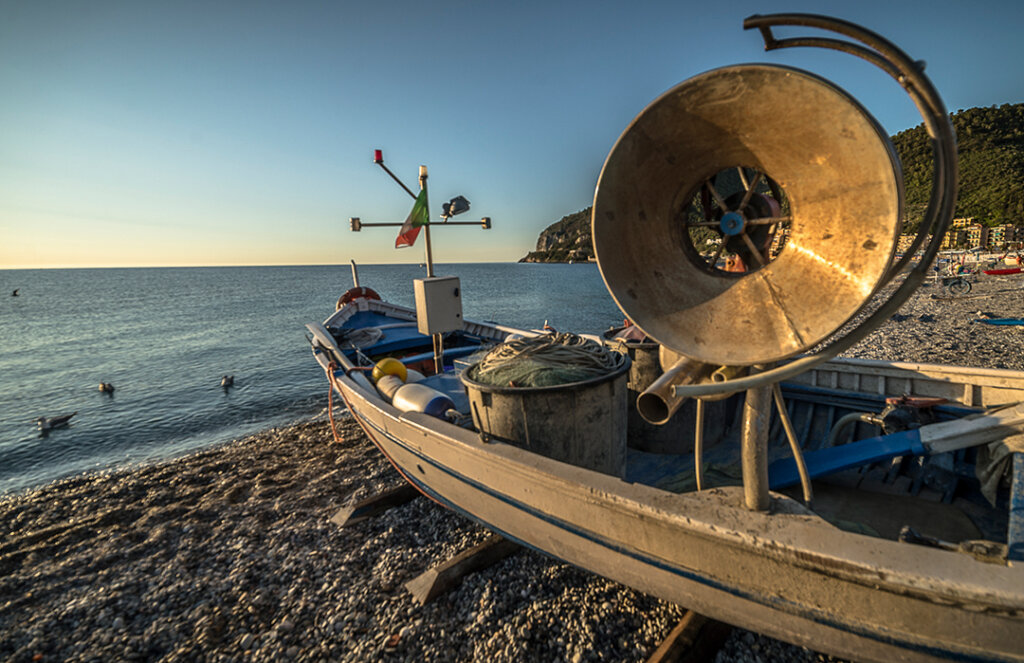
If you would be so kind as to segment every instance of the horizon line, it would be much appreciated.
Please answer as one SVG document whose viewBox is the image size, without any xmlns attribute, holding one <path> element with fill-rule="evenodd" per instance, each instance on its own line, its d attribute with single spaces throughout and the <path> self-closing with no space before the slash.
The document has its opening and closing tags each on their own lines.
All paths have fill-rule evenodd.
<svg viewBox="0 0 1024 663">
<path fill-rule="evenodd" d="M 241 268 L 278 267 L 320 267 L 337 266 L 350 267 L 351 262 L 339 262 L 337 263 L 277 263 L 255 264 L 205 264 L 153 265 L 67 265 L 47 266 L 29 265 L 7 266 L 0 267 L 0 271 L 13 271 L 59 269 L 69 270 L 74 269 L 176 269 L 199 268 Z M 435 262 L 434 265 L 463 264 L 518 264 L 520 260 L 468 261 L 451 261 Z M 402 265 L 423 266 L 422 260 L 411 262 L 372 262 L 362 263 L 356 262 L 357 266 L 371 266 Z M 524 262 L 523 264 L 541 264 Z"/>
</svg>

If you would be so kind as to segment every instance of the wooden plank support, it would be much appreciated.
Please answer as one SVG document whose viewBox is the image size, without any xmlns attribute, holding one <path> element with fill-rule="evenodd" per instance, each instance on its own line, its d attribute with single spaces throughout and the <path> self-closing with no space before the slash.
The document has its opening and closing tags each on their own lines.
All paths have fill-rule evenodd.
<svg viewBox="0 0 1024 663">
<path fill-rule="evenodd" d="M 460 584 L 465 576 L 484 569 L 520 550 L 520 545 L 495 534 L 490 536 L 486 540 L 443 563 L 432 567 L 417 577 L 405 584 L 406 588 L 421 605 L 427 603 Z"/>
<path fill-rule="evenodd" d="M 682 619 L 648 659 L 646 663 L 697 663 L 714 659 L 715 655 L 722 647 L 732 630 L 731 626 L 725 623 L 710 619 L 689 609 Z"/>
<path fill-rule="evenodd" d="M 1009 508 L 1008 539 L 1008 559 L 1012 562 L 1024 562 L 1024 453 L 1017 452 L 1012 454 L 1012 478 Z"/>
<path fill-rule="evenodd" d="M 406 483 L 354 502 L 340 509 L 329 521 L 343 527 L 347 527 L 376 516 L 394 507 L 404 504 L 421 495 L 419 491 L 410 484 Z"/>
</svg>

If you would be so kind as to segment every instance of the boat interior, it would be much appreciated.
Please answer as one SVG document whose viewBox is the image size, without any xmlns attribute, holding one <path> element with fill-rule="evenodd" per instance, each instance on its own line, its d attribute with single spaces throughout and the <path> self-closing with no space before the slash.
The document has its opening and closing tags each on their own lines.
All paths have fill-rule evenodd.
<svg viewBox="0 0 1024 663">
<path fill-rule="evenodd" d="M 904 444 L 901 432 L 982 412 L 990 405 L 981 402 L 979 389 L 951 384 L 948 376 L 930 379 L 923 375 L 900 380 L 857 365 L 833 372 L 826 366 L 780 386 L 789 421 L 813 475 L 813 499 L 807 503 L 781 416 L 774 406 L 768 426 L 769 480 L 771 489 L 805 503 L 813 512 L 842 530 L 889 539 L 1005 558 L 1009 508 L 1008 490 L 1002 489 L 993 505 L 983 493 L 975 469 L 979 447 L 923 456 Z M 325 328 L 355 370 L 335 369 L 335 374 L 356 374 L 390 356 L 424 375 L 421 383 L 449 397 L 454 406 L 448 417 L 449 422 L 476 431 L 466 390 L 459 375 L 489 349 L 518 331 L 489 324 L 467 323 L 462 330 L 443 334 L 443 365 L 437 370 L 431 336 L 418 332 L 413 310 L 373 301 L 354 310 L 340 311 L 326 321 Z M 631 389 L 628 398 L 628 431 L 622 479 L 678 493 L 697 490 L 694 447 L 698 401 L 686 401 L 666 424 L 658 426 L 645 422 L 636 414 L 636 392 Z M 744 392 L 702 404 L 702 489 L 742 484 L 741 447 Z M 992 398 L 1003 403 L 1024 398 L 1017 390 L 995 389 Z M 935 398 L 935 393 L 973 395 L 973 399 Z"/>
</svg>

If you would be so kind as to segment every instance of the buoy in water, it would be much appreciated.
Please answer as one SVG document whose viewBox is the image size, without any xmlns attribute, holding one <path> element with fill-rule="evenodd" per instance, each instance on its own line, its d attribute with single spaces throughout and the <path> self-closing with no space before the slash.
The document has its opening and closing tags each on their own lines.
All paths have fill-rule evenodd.
<svg viewBox="0 0 1024 663">
<path fill-rule="evenodd" d="M 222 387 L 225 389 L 232 387 L 234 383 L 234 375 L 223 375 L 220 385 Z"/>
<path fill-rule="evenodd" d="M 98 388 L 100 392 L 108 394 L 113 394 L 114 390 L 114 386 L 111 383 L 101 382 Z"/>
</svg>

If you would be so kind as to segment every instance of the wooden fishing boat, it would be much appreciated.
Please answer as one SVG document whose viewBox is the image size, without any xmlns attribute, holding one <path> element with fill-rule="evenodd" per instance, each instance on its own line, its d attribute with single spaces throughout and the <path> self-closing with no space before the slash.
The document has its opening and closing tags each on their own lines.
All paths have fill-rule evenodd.
<svg viewBox="0 0 1024 663">
<path fill-rule="evenodd" d="M 481 434 L 472 421 L 469 401 L 457 367 L 463 359 L 514 334 L 538 334 L 474 321 L 445 336 L 444 369 L 419 383 L 447 396 L 461 417 L 455 421 L 397 408 L 378 392 L 364 369 L 389 356 L 431 374 L 432 338 L 417 331 L 415 310 L 360 296 L 343 305 L 322 324 L 310 324 L 315 357 L 368 437 L 410 483 L 438 502 L 522 544 L 623 583 L 728 622 L 815 649 L 861 660 L 1024 660 L 1024 493 L 1024 463 L 1015 456 L 1013 498 L 1003 488 L 994 507 L 984 497 L 974 472 L 978 446 L 942 452 L 954 439 L 983 430 L 963 417 L 983 415 L 999 437 L 1024 421 L 1021 407 L 991 413 L 994 408 L 1024 401 L 1023 372 L 848 359 L 834 359 L 780 386 L 811 472 L 816 472 L 816 453 L 846 451 L 843 463 L 821 462 L 825 473 L 815 479 L 812 507 L 803 504 L 778 411 L 769 424 L 772 495 L 768 512 L 747 510 L 736 468 L 741 446 L 742 394 L 714 403 L 706 414 L 704 461 L 713 477 L 703 491 L 694 490 L 693 433 L 653 451 L 645 440 L 630 440 L 621 477 L 580 467 Z M 906 430 L 886 435 L 878 424 L 886 418 L 907 417 Z M 675 417 L 692 427 L 695 405 L 689 402 Z M 838 428 L 842 439 L 861 440 L 828 448 L 830 433 Z M 885 401 L 906 394 L 921 400 L 893 406 Z M 871 444 L 905 451 L 864 452 Z M 937 423 L 920 425 L 922 415 Z"/>
<path fill-rule="evenodd" d="M 1024 372 L 847 359 L 840 356 L 887 318 L 928 278 L 954 211 L 957 185 L 955 136 L 947 112 L 919 63 L 871 31 L 827 17 L 795 14 L 749 17 L 743 26 L 760 30 L 768 49 L 813 45 L 859 55 L 898 80 L 912 97 L 932 136 L 933 184 L 925 219 L 902 258 L 894 258 L 903 215 L 900 164 L 885 131 L 846 92 L 809 72 L 767 65 L 728 66 L 688 79 L 652 102 L 620 137 L 604 165 L 594 201 L 592 231 L 597 263 L 610 293 L 634 328 L 586 343 L 552 333 L 463 320 L 458 278 L 433 276 L 426 202 L 426 168 L 421 166 L 419 196 L 397 242 L 408 246 L 425 225 L 427 278 L 415 280 L 416 309 L 394 305 L 357 282 L 325 321 L 308 325 L 315 357 L 354 418 L 405 479 L 426 495 L 521 544 L 723 621 L 836 655 L 869 661 L 1024 661 Z M 545 346 L 599 357 L 600 375 L 542 385 L 506 377 L 487 384 L 482 375 L 497 360 L 524 367 L 528 353 Z M 773 26 L 817 27 L 857 41 L 773 38 Z M 450 202 L 440 223 L 469 206 Z"/>
</svg>

